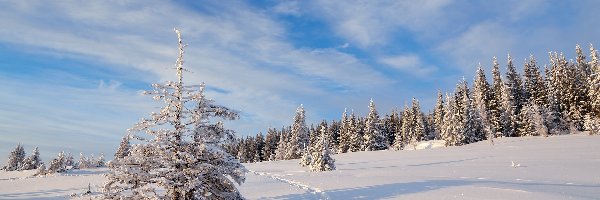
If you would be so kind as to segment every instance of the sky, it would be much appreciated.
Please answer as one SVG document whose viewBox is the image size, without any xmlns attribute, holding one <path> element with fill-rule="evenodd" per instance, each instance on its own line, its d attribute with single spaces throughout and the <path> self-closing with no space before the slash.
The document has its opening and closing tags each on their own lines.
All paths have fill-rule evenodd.
<svg viewBox="0 0 600 200">
<path fill-rule="evenodd" d="M 534 55 L 541 66 L 548 63 L 547 54 L 551 51 L 564 52 L 568 58 L 573 58 L 575 45 L 580 44 L 587 51 L 590 44 L 599 45 L 600 25 L 600 1 L 589 0 L 577 1 L 542 0 L 470 1 L 427 0 L 421 1 L 341 1 L 325 0 L 303 1 L 91 1 L 61 0 L 53 1 L 0 1 L 0 159 L 20 143 L 24 144 L 28 155 L 36 145 L 47 160 L 61 151 L 89 154 L 105 153 L 110 159 L 124 134 L 140 119 L 159 109 L 162 104 L 142 95 L 142 91 L 151 89 L 150 85 L 176 79 L 174 67 L 178 51 L 174 28 L 181 29 L 186 47 L 184 82 L 188 84 L 206 83 L 208 97 L 220 104 L 240 111 L 240 120 L 225 122 L 226 127 L 235 130 L 239 136 L 254 135 L 271 127 L 279 128 L 291 124 L 297 107 L 302 104 L 306 111 L 307 123 L 338 119 L 345 108 L 360 115 L 366 115 L 370 98 L 374 100 L 380 115 L 402 108 L 414 97 L 419 100 L 424 111 L 428 112 L 435 102 L 437 91 L 452 92 L 458 81 L 464 78 L 470 83 L 480 62 L 489 77 L 492 57 L 497 56 L 504 73 L 507 54 L 511 55 L 520 70 L 525 58 Z"/>
</svg>

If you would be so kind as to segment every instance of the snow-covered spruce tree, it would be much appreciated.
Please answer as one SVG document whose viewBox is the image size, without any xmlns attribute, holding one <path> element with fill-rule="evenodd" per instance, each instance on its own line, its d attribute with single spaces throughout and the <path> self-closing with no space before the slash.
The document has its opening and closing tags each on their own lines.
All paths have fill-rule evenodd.
<svg viewBox="0 0 600 200">
<path fill-rule="evenodd" d="M 303 154 L 301 158 L 300 159 L 299 164 L 304 167 L 305 167 L 310 165 L 312 161 L 312 156 L 310 152 L 312 151 L 310 149 L 307 145 L 303 151 L 308 153 Z"/>
<path fill-rule="evenodd" d="M 7 163 L 4 168 L 7 171 L 12 171 L 19 170 L 23 164 L 23 162 L 25 158 L 25 153 L 23 145 L 19 144 L 15 147 L 15 148 L 9 155 Z"/>
<path fill-rule="evenodd" d="M 47 170 L 48 173 L 58 173 L 66 171 L 66 157 L 63 151 L 61 151 L 57 156 L 57 157 L 53 159 L 50 163 L 50 165 Z"/>
<path fill-rule="evenodd" d="M 483 69 L 482 68 L 481 64 L 479 64 L 473 84 L 473 89 L 472 93 L 473 105 L 474 109 L 477 111 L 482 123 L 484 133 L 482 133 L 485 137 L 479 139 L 484 139 L 487 137 L 494 137 L 494 133 L 496 132 L 495 128 L 492 124 L 491 119 L 490 104 L 492 95 L 490 86 L 487 80 Z"/>
<path fill-rule="evenodd" d="M 347 109 L 344 109 L 341 120 L 340 133 L 339 138 L 338 153 L 347 153 L 350 146 L 350 134 L 351 136 L 350 130 L 350 126 L 351 122 L 347 115 Z"/>
<path fill-rule="evenodd" d="M 179 41 L 179 54 L 176 64 L 178 82 L 168 82 L 164 84 L 153 84 L 154 91 L 145 93 L 154 96 L 154 100 L 162 100 L 166 105 L 157 113 L 152 113 L 149 119 L 143 119 L 132 128 L 129 132 L 143 132 L 149 134 L 150 138 L 139 136 L 134 136 L 137 141 L 132 147 L 130 154 L 123 158 L 114 160 L 104 188 L 104 198 L 117 199 L 145 199 L 149 198 L 170 199 L 243 199 L 232 181 L 241 184 L 245 179 L 246 169 L 232 156 L 223 150 L 221 145 L 227 140 L 233 139 L 233 131 L 225 129 L 222 122 L 215 122 L 218 118 L 230 120 L 238 118 L 238 114 L 226 107 L 215 105 L 213 100 L 207 99 L 204 95 L 204 85 L 196 86 L 184 85 L 182 78 L 184 46 L 182 42 L 180 32 L 176 29 Z"/>
<path fill-rule="evenodd" d="M 285 128 L 283 128 L 280 134 L 279 140 L 277 146 L 277 148 L 275 152 L 275 159 L 278 160 L 283 160 L 287 158 L 285 158 L 286 152 L 288 147 L 289 135 Z"/>
<path fill-rule="evenodd" d="M 335 160 L 331 156 L 331 151 L 329 147 L 330 142 L 329 141 L 329 135 L 327 127 L 321 126 L 319 139 L 314 149 L 315 150 L 312 154 L 312 160 L 310 164 L 310 169 L 313 171 L 330 171 L 336 169 L 335 164 Z"/>
<path fill-rule="evenodd" d="M 441 91 L 438 90 L 437 100 L 434 109 L 434 126 L 436 135 L 435 139 L 439 139 L 441 135 L 443 128 L 444 108 L 444 104 L 443 97 Z"/>
<path fill-rule="evenodd" d="M 395 138 L 397 133 L 399 132 L 401 127 L 400 118 L 398 113 L 395 108 L 394 110 L 392 110 L 391 114 L 386 115 L 385 119 L 384 120 L 384 129 L 385 133 L 387 136 L 388 144 L 390 144 L 390 148 L 394 150 L 394 145 L 396 140 Z"/>
<path fill-rule="evenodd" d="M 532 54 L 530 56 L 529 61 L 525 60 L 524 71 L 524 83 L 525 95 L 524 95 L 528 102 L 532 102 L 536 105 L 544 107 L 547 107 L 547 90 L 545 81 L 542 76 L 536 61 Z"/>
<path fill-rule="evenodd" d="M 95 165 L 96 163 L 96 167 L 106 167 L 106 161 L 104 157 L 104 155 L 105 154 L 101 153 L 98 159 L 97 158 Z M 69 154 L 70 156 L 70 153 Z"/>
<path fill-rule="evenodd" d="M 81 169 L 90 168 L 91 166 L 89 159 L 87 157 L 86 158 L 82 152 L 80 152 L 80 156 L 78 161 L 77 164 L 77 168 Z"/>
<path fill-rule="evenodd" d="M 28 157 L 24 159 L 23 164 L 21 168 L 21 170 L 31 170 L 36 169 L 43 163 L 40 157 L 40 153 L 39 152 L 38 147 L 35 147 L 32 152 L 31 156 Z"/>
<path fill-rule="evenodd" d="M 356 152 L 361 151 L 361 148 L 363 141 L 361 126 L 360 124 L 361 120 L 357 118 L 353 111 L 350 117 L 350 123 L 348 128 L 348 132 L 350 135 L 350 140 L 348 152 Z"/>
<path fill-rule="evenodd" d="M 47 174 L 47 170 L 45 165 L 44 163 L 40 163 L 40 164 L 36 169 L 36 174 L 34 175 L 42 176 L 40 175 L 45 175 Z"/>
<path fill-rule="evenodd" d="M 309 145 L 309 138 L 308 129 L 305 122 L 305 111 L 302 104 L 296 109 L 296 114 L 294 118 L 294 122 L 291 128 L 291 133 L 289 143 L 289 148 L 285 150 L 287 151 L 285 159 L 297 159 L 301 157 L 303 150 L 305 146 Z"/>
<path fill-rule="evenodd" d="M 474 107 L 473 102 L 470 97 L 468 92 L 463 97 L 462 101 L 464 106 L 464 115 L 463 120 L 465 121 L 461 124 L 465 127 L 463 127 L 463 139 L 462 144 L 468 144 L 483 140 L 485 139 L 485 134 L 483 124 L 479 115 L 479 113 Z"/>
<path fill-rule="evenodd" d="M 588 83 L 589 87 L 588 91 L 590 99 L 591 111 L 591 115 L 595 118 L 600 120 L 600 58 L 598 55 L 598 51 L 594 49 L 594 48 L 590 43 L 590 56 L 591 60 L 589 64 L 591 71 Z"/>
<path fill-rule="evenodd" d="M 131 146 L 130 141 L 130 135 L 128 134 L 124 136 L 123 137 L 118 148 L 114 155 L 114 158 L 123 158 L 129 154 Z"/>
<path fill-rule="evenodd" d="M 381 124 L 378 113 L 375 106 L 373 99 L 371 99 L 369 106 L 369 112 L 366 118 L 365 123 L 365 129 L 363 137 L 364 141 L 362 149 L 369 151 L 382 150 L 387 148 L 388 144 L 386 143 L 386 139 L 383 134 Z"/>
<path fill-rule="evenodd" d="M 277 147 L 277 143 L 279 139 L 278 136 L 277 130 L 273 128 L 269 128 L 266 135 L 265 140 L 265 145 L 263 151 L 263 155 L 265 159 L 270 161 L 275 160 L 275 154 Z"/>
<path fill-rule="evenodd" d="M 494 137 L 499 137 L 503 136 L 503 132 L 504 122 L 502 121 L 502 117 L 504 112 L 503 107 L 503 102 L 504 82 L 502 81 L 501 74 L 499 70 L 499 65 L 497 61 L 496 57 L 493 57 L 493 63 L 492 74 L 493 80 L 490 92 L 489 107 L 490 117 L 489 115 L 490 126 L 490 130 L 494 131 Z"/>
<path fill-rule="evenodd" d="M 410 137 L 410 142 L 413 146 L 414 150 L 415 149 L 418 142 L 423 140 L 425 136 L 425 126 L 423 114 L 421 111 L 419 103 L 417 99 L 413 97 L 411 107 L 411 115 L 409 120 L 410 128 L 412 129 L 410 132 L 409 139 Z"/>
<path fill-rule="evenodd" d="M 513 64 L 513 61 L 509 53 L 508 57 L 506 77 L 505 87 L 506 87 L 505 91 L 507 92 L 504 97 L 505 106 L 509 106 L 513 108 L 509 108 L 505 107 L 505 109 L 510 118 L 510 122 L 513 125 L 504 126 L 510 130 L 506 130 L 505 135 L 511 137 L 518 136 L 518 124 L 520 124 L 518 117 L 525 102 L 523 84 L 521 77 L 517 72 Z"/>
<path fill-rule="evenodd" d="M 77 167 L 75 161 L 74 163 L 74 158 L 71 153 L 72 152 L 68 152 L 65 158 L 65 165 L 68 167 L 75 168 Z"/>
<path fill-rule="evenodd" d="M 456 106 L 456 102 L 453 97 L 452 97 L 448 94 L 446 94 L 446 99 L 444 107 L 445 109 L 444 114 L 443 125 L 442 127 L 440 139 L 445 141 L 445 146 L 454 146 L 457 142 L 457 134 L 455 134 L 457 128 L 457 124 L 455 124 L 456 119 L 455 110 L 459 109 Z"/>
<path fill-rule="evenodd" d="M 545 125 L 548 129 L 548 134 L 559 135 L 568 133 L 569 128 L 564 116 L 560 110 L 560 107 L 557 96 L 559 91 L 553 88 L 554 86 L 548 82 L 548 106 L 545 110 L 544 121 L 545 121 Z"/>
</svg>

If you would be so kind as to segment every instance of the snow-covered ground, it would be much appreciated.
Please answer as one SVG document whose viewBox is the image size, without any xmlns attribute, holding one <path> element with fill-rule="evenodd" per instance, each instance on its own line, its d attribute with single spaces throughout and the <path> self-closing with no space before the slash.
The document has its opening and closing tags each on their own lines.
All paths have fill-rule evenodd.
<svg viewBox="0 0 600 200">
<path fill-rule="evenodd" d="M 459 147 L 439 148 L 439 142 L 431 142 L 418 146 L 418 151 L 394 151 L 360 152 L 335 155 L 337 170 L 328 172 L 309 172 L 307 168 L 300 167 L 297 160 L 245 164 L 251 172 L 247 174 L 246 183 L 239 187 L 244 196 L 249 199 L 600 199 L 600 136 L 590 136 L 579 134 L 565 136 L 508 138 L 496 139 L 494 146 L 486 141 Z M 104 179 L 101 175 L 106 169 L 76 171 L 45 177 L 29 177 L 34 172 L 0 172 L 0 199 L 68 198 L 70 194 L 75 193 L 80 197 L 90 184 L 93 192 L 97 192 Z"/>
</svg>

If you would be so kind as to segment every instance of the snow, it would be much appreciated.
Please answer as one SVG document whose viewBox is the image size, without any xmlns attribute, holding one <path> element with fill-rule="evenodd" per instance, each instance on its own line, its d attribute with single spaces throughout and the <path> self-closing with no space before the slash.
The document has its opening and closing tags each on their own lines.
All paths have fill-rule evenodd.
<svg viewBox="0 0 600 200">
<path fill-rule="evenodd" d="M 249 172 L 245 183 L 239 188 L 244 197 L 251 199 L 600 199 L 600 154 L 598 150 L 600 143 L 600 136 L 590 136 L 583 134 L 545 137 L 496 138 L 493 145 L 488 141 L 455 147 L 444 147 L 440 141 L 421 142 L 417 147 L 424 150 L 355 152 L 335 155 L 337 171 L 312 172 L 306 167 L 298 166 L 298 160 L 275 161 L 245 164 Z M 101 175 L 109 171 L 105 168 L 96 169 L 74 170 L 69 172 L 39 177 L 31 177 L 35 170 L 16 172 L 0 172 L 0 199 L 64 199 L 75 193 L 80 199 L 90 183 L 93 194 L 98 194 L 98 190 L 106 179 Z"/>
</svg>

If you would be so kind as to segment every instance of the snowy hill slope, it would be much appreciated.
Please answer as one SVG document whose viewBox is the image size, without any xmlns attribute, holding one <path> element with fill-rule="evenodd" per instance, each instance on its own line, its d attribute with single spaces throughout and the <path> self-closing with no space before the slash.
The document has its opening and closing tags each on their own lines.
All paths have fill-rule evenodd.
<svg viewBox="0 0 600 200">
<path fill-rule="evenodd" d="M 271 199 L 600 199 L 600 136 L 570 135 L 545 138 L 541 137 L 507 138 L 497 139 L 493 147 L 486 141 L 464 146 L 414 151 L 393 151 L 363 152 L 335 155 L 338 170 L 318 173 L 310 172 L 297 165 L 297 160 L 248 164 L 247 168 L 253 172 L 248 175 L 249 182 L 240 188 L 247 198 L 254 199 L 266 198 Z M 286 194 L 280 190 L 267 187 L 263 188 L 253 185 L 257 179 L 265 177 L 294 187 Z M 513 167 L 512 162 L 516 163 L 519 167 Z M 298 193 L 297 188 L 305 191 Z"/>
<path fill-rule="evenodd" d="M 247 182 L 238 188 L 247 199 L 518 199 L 600 199 L 600 136 L 589 136 L 580 134 L 545 138 L 541 137 L 507 138 L 496 139 L 493 146 L 487 141 L 459 147 L 438 148 L 412 151 L 392 151 L 362 152 L 334 155 L 338 170 L 327 172 L 309 172 L 308 168 L 300 167 L 297 160 L 255 163 L 246 165 L 251 172 L 247 174 Z M 97 192 L 104 179 L 102 175 L 107 169 L 78 170 L 67 173 L 44 177 L 28 177 L 34 172 L 0 172 L 0 199 L 45 199 L 50 198 L 63 199 L 74 193 L 80 195 L 87 190 L 88 184 L 92 185 L 92 191 Z M 435 142 L 425 146 L 435 146 Z"/>
</svg>

